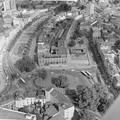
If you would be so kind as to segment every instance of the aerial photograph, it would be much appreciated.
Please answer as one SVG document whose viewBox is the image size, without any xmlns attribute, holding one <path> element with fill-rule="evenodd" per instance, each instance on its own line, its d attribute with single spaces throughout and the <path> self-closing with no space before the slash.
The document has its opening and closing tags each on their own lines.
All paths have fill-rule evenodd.
<svg viewBox="0 0 120 120">
<path fill-rule="evenodd" d="M 120 120 L 120 95 L 119 97 L 120 89 L 120 0 L 0 0 L 0 120 Z"/>
</svg>

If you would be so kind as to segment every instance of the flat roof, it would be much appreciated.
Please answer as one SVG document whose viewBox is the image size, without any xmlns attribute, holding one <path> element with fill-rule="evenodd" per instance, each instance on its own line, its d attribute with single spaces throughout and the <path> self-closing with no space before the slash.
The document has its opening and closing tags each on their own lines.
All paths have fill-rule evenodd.
<svg viewBox="0 0 120 120">
<path fill-rule="evenodd" d="M 71 59 L 74 60 L 88 60 L 88 55 L 85 53 L 78 53 L 76 54 L 71 54 Z"/>
<path fill-rule="evenodd" d="M 58 54 L 64 55 L 63 54 L 67 55 L 67 48 L 61 47 L 59 47 L 58 50 Z"/>
<path fill-rule="evenodd" d="M 0 119 L 3 119 L 1 120 L 6 119 L 12 119 L 16 120 L 14 119 L 19 120 L 17 119 L 24 120 L 31 120 L 33 119 L 28 119 L 25 117 L 25 113 L 20 112 L 16 111 L 3 108 L 0 108 Z"/>
</svg>

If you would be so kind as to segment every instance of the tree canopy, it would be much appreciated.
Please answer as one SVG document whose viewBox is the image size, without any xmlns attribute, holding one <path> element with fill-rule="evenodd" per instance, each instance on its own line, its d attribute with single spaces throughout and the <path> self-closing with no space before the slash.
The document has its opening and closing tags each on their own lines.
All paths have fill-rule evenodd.
<svg viewBox="0 0 120 120">
<path fill-rule="evenodd" d="M 44 79 L 48 78 L 47 77 L 47 71 L 44 69 L 37 69 L 36 72 L 38 77 Z"/>
<path fill-rule="evenodd" d="M 97 100 L 97 96 L 95 92 L 95 91 L 87 86 L 83 85 L 78 85 L 76 89 L 77 94 L 79 97 L 79 108 L 82 109 L 86 109 L 84 108 L 88 109 L 87 108 L 92 110 L 96 110 L 95 109 L 96 106 L 94 105 L 98 104 L 96 98 Z"/>
<path fill-rule="evenodd" d="M 30 72 L 36 68 L 36 64 L 35 64 L 34 60 L 33 60 L 28 56 L 23 56 L 21 59 L 17 60 L 15 64 L 14 64 L 16 68 L 22 72 Z"/>
<path fill-rule="evenodd" d="M 66 89 L 66 95 L 70 98 L 72 102 L 76 107 L 77 108 L 79 109 L 79 113 L 81 120 L 92 120 L 92 115 L 89 111 L 89 110 L 96 111 L 96 110 L 100 112 L 102 114 L 104 114 L 109 107 L 113 102 L 113 97 L 107 97 L 109 96 L 109 92 L 107 87 L 101 83 L 97 83 L 95 84 L 91 87 L 90 87 L 83 85 L 79 85 L 75 88 L 77 89 L 72 90 L 70 89 Z"/>
<path fill-rule="evenodd" d="M 54 10 L 56 14 L 60 13 L 61 12 L 66 12 L 71 10 L 72 8 L 70 5 L 66 4 L 60 4 L 59 6 L 54 9 L 56 10 Z"/>
<path fill-rule="evenodd" d="M 119 50 L 120 50 L 120 40 L 117 40 L 114 45 L 115 48 Z"/>
<path fill-rule="evenodd" d="M 101 83 L 97 83 L 92 86 L 92 87 L 96 92 L 99 97 L 106 97 L 104 96 L 108 95 L 108 90 L 107 86 Z"/>
<path fill-rule="evenodd" d="M 76 44 L 74 40 L 70 40 L 68 43 L 68 47 L 74 47 Z"/>
<path fill-rule="evenodd" d="M 68 87 L 68 81 L 67 76 L 63 75 L 59 75 L 61 76 L 58 76 L 58 78 L 54 78 L 54 76 L 51 80 L 51 83 L 55 85 L 57 87 L 64 88 Z"/>
</svg>

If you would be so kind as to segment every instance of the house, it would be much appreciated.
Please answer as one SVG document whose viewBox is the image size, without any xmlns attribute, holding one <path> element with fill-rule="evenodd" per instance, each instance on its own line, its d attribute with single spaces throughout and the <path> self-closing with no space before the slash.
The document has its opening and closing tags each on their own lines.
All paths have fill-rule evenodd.
<svg viewBox="0 0 120 120">
<path fill-rule="evenodd" d="M 74 113 L 74 109 L 75 109 L 73 104 L 72 104 L 70 99 L 68 97 L 61 93 L 56 90 L 52 86 L 46 89 L 46 101 L 51 101 L 52 103 L 56 103 L 58 105 L 58 109 L 59 113 L 62 117 L 63 118 L 67 120 L 71 120 L 71 118 L 72 118 Z"/>
</svg>

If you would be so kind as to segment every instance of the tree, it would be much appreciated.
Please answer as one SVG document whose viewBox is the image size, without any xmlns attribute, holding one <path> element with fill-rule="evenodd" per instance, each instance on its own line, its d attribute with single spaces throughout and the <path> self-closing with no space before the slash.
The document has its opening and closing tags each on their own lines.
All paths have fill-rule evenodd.
<svg viewBox="0 0 120 120">
<path fill-rule="evenodd" d="M 68 81 L 67 76 L 63 75 L 59 75 L 61 76 L 58 76 L 58 78 L 52 78 L 51 81 L 52 85 L 53 84 L 57 87 L 64 88 L 68 87 Z"/>
<path fill-rule="evenodd" d="M 83 10 L 87 7 L 85 5 L 81 5 L 80 8 L 82 10 Z"/>
<path fill-rule="evenodd" d="M 79 108 L 82 109 L 90 109 L 94 111 L 95 109 L 96 111 L 96 104 L 98 104 L 98 101 L 97 96 L 95 91 L 87 86 L 83 85 L 78 85 L 76 89 L 77 94 L 79 98 Z"/>
<path fill-rule="evenodd" d="M 53 77 L 51 79 L 51 83 L 55 85 L 57 85 L 58 79 L 59 78 Z"/>
<path fill-rule="evenodd" d="M 96 106 L 98 111 L 103 114 L 104 114 L 111 104 L 113 103 L 114 99 L 115 98 L 111 97 L 109 99 L 108 95 L 110 94 L 108 90 L 107 86 L 101 83 L 97 83 L 91 87 L 96 91 L 98 99 L 99 99 L 99 104 Z"/>
<path fill-rule="evenodd" d="M 99 102 L 100 102 L 99 107 L 98 105 L 97 109 L 101 114 L 104 114 L 106 111 L 110 106 L 113 102 L 113 99 L 111 97 L 110 99 L 106 97 L 102 98 L 101 98 Z"/>
<path fill-rule="evenodd" d="M 15 91 L 17 92 L 14 92 L 12 96 L 13 96 L 14 100 L 15 99 L 19 96 L 19 91 Z"/>
<path fill-rule="evenodd" d="M 37 69 L 36 71 L 39 78 L 46 79 L 47 77 L 47 71 L 44 69 Z"/>
<path fill-rule="evenodd" d="M 65 94 L 70 98 L 72 102 L 75 106 L 79 106 L 79 103 L 78 105 L 79 101 L 79 98 L 76 92 L 76 90 L 68 89 L 66 89 Z"/>
<path fill-rule="evenodd" d="M 103 98 L 108 95 L 108 90 L 107 86 L 101 83 L 95 83 L 92 87 L 96 92 L 99 97 L 103 97 Z"/>
<path fill-rule="evenodd" d="M 119 49 L 120 51 L 120 40 L 117 40 L 114 45 L 116 49 Z"/>
<path fill-rule="evenodd" d="M 36 96 L 40 97 L 40 96 L 44 94 L 44 91 L 41 86 L 37 89 L 36 94 Z"/>
<path fill-rule="evenodd" d="M 70 40 L 68 43 L 68 47 L 74 47 L 76 44 L 74 40 Z"/>
<path fill-rule="evenodd" d="M 12 77 L 13 81 L 18 78 L 17 74 L 13 73 L 12 75 L 11 73 L 11 79 Z"/>
<path fill-rule="evenodd" d="M 93 120 L 95 116 L 91 113 L 90 112 L 88 109 L 80 109 L 78 113 L 79 113 L 80 117 L 80 120 Z"/>
<path fill-rule="evenodd" d="M 14 64 L 16 68 L 22 72 L 30 72 L 36 68 L 36 64 L 35 64 L 34 60 L 33 60 L 28 56 L 26 55 L 21 58 L 22 59 L 17 60 L 15 64 Z"/>
<path fill-rule="evenodd" d="M 67 12 L 71 10 L 73 8 L 71 6 L 65 3 L 64 4 L 60 4 L 59 6 L 54 9 L 55 13 L 57 14 L 61 12 Z"/>
</svg>

